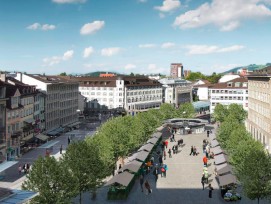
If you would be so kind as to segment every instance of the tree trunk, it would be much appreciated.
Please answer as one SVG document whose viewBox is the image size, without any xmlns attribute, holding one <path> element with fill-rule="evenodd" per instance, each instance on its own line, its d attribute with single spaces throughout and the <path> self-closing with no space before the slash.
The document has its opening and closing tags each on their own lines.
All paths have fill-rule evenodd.
<svg viewBox="0 0 271 204">
<path fill-rule="evenodd" d="M 260 200 L 260 198 L 258 198 L 258 204 L 259 204 Z"/>
<path fill-rule="evenodd" d="M 91 199 L 94 200 L 96 199 L 97 192 L 95 191 L 97 190 L 93 190 L 92 192 L 92 196 Z"/>
<path fill-rule="evenodd" d="M 82 197 L 82 193 L 80 191 L 79 198 L 79 203 L 81 204 Z"/>
</svg>

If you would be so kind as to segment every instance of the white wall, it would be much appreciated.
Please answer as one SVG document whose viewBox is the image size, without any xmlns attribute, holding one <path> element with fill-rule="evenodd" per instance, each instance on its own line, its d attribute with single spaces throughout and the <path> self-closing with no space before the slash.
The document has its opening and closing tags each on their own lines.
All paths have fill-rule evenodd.
<svg viewBox="0 0 271 204">
<path fill-rule="evenodd" d="M 199 100 L 209 100 L 208 97 L 208 89 L 209 91 L 208 87 L 198 87 L 197 95 L 199 98 Z"/>
<path fill-rule="evenodd" d="M 31 85 L 36 85 L 36 89 L 40 89 L 44 91 L 47 91 L 47 84 L 31 77 L 27 75 L 20 73 L 15 73 L 17 74 L 15 78 L 16 79 L 26 84 Z"/>
<path fill-rule="evenodd" d="M 235 75 L 227 74 L 229 75 L 225 75 L 220 78 L 218 83 L 222 83 L 230 81 L 237 78 L 241 78 L 240 77 L 239 75 Z"/>
</svg>

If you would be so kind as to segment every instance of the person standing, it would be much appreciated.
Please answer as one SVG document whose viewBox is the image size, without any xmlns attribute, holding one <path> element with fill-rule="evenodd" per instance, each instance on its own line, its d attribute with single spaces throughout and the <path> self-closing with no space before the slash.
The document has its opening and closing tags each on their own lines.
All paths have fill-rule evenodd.
<svg viewBox="0 0 271 204">
<path fill-rule="evenodd" d="M 166 160 L 166 151 L 164 149 L 164 160 Z"/>
<path fill-rule="evenodd" d="M 143 193 L 143 188 L 144 178 L 142 174 L 140 176 L 140 182 L 141 190 Z"/>
<path fill-rule="evenodd" d="M 164 169 L 165 169 L 164 173 L 164 177 L 166 177 L 166 173 L 168 169 L 167 165 L 165 163 L 164 165 Z"/>
<path fill-rule="evenodd" d="M 168 147 L 168 140 L 165 140 L 165 145 L 167 149 Z"/>
<path fill-rule="evenodd" d="M 60 154 L 62 154 L 62 144 L 60 147 Z"/>
<path fill-rule="evenodd" d="M 19 175 L 21 175 L 22 170 L 22 166 L 20 165 L 19 164 L 18 171 Z"/>
<path fill-rule="evenodd" d="M 172 158 L 171 151 L 171 149 L 168 150 L 169 158 Z M 174 154 L 174 149 L 173 152 Z"/>
<path fill-rule="evenodd" d="M 153 172 L 153 173 L 155 177 L 155 182 L 157 182 L 158 178 L 158 167 L 156 166 Z"/>
<path fill-rule="evenodd" d="M 206 166 L 207 168 L 207 164 L 208 160 L 206 156 L 204 156 L 203 159 L 204 166 Z"/>
<path fill-rule="evenodd" d="M 194 149 L 192 145 L 191 148 L 190 157 L 193 153 L 193 151 Z"/>
<path fill-rule="evenodd" d="M 163 163 L 163 158 L 161 154 L 159 157 L 159 165 L 161 166 Z"/>
<path fill-rule="evenodd" d="M 202 188 L 204 188 L 201 190 L 204 190 L 205 180 L 204 176 L 202 176 L 201 179 Z"/>
<path fill-rule="evenodd" d="M 209 189 L 209 198 L 212 198 L 212 191 L 214 190 L 212 186 L 211 185 L 210 183 L 208 187 Z"/>
<path fill-rule="evenodd" d="M 145 187 L 147 190 L 148 194 L 152 193 L 152 190 L 148 181 L 147 179 L 145 182 Z"/>
</svg>

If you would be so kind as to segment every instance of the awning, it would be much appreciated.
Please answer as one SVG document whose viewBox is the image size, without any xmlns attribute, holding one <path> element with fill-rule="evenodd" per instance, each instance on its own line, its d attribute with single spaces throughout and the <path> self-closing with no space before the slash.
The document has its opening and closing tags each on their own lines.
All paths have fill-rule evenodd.
<svg viewBox="0 0 271 204">
<path fill-rule="evenodd" d="M 147 141 L 147 143 L 151 143 L 155 145 L 157 143 L 158 139 L 159 138 L 154 137 L 150 139 Z"/>
<path fill-rule="evenodd" d="M 211 141 L 214 140 L 216 140 L 216 135 L 214 134 L 210 134 L 209 137 Z"/>
<path fill-rule="evenodd" d="M 6 161 L 0 164 L 0 172 L 2 172 L 9 168 L 19 162 L 17 161 Z"/>
<path fill-rule="evenodd" d="M 43 141 L 47 141 L 49 137 L 43 134 L 39 134 L 35 136 L 37 138 Z"/>
<path fill-rule="evenodd" d="M 135 173 L 137 173 L 140 168 L 142 164 L 143 163 L 135 160 L 125 165 L 119 170 L 117 171 L 119 172 L 127 170 L 131 171 Z"/>
<path fill-rule="evenodd" d="M 152 137 L 155 137 L 159 139 L 160 137 L 161 139 L 162 133 L 161 132 L 157 132 L 155 133 L 154 133 Z"/>
<path fill-rule="evenodd" d="M 137 153 L 134 154 L 125 159 L 124 158 L 124 162 L 125 164 L 131 162 L 136 159 L 136 157 Z"/>
<path fill-rule="evenodd" d="M 31 134 L 25 137 L 21 138 L 22 141 L 27 141 L 33 138 L 33 134 Z"/>
<path fill-rule="evenodd" d="M 26 122 L 30 124 L 33 124 L 34 120 L 33 118 L 29 118 L 23 121 Z"/>
<path fill-rule="evenodd" d="M 223 152 L 220 146 L 215 146 L 217 147 L 211 148 L 211 152 L 215 153 L 213 154 L 216 155 L 223 153 Z"/>
<path fill-rule="evenodd" d="M 228 185 L 231 184 L 235 184 L 237 181 L 236 176 L 235 176 L 231 174 L 226 174 L 228 175 L 219 176 L 219 185 L 222 186 Z"/>
<path fill-rule="evenodd" d="M 161 126 L 156 129 L 157 131 L 161 131 L 166 127 L 163 126 Z"/>
<path fill-rule="evenodd" d="M 212 140 L 211 142 L 211 146 L 214 147 L 219 146 L 219 144 L 217 140 Z"/>
<path fill-rule="evenodd" d="M 131 182 L 135 175 L 130 173 L 126 171 L 125 172 L 115 175 L 114 177 L 105 184 L 105 186 L 111 185 L 115 183 L 116 183 L 120 184 L 124 186 L 128 186 L 130 182 Z"/>
<path fill-rule="evenodd" d="M 154 145 L 150 143 L 148 144 L 146 144 L 139 149 L 138 151 L 140 151 L 144 150 L 149 152 L 153 149 Z"/>
<path fill-rule="evenodd" d="M 219 165 L 223 163 L 227 162 L 227 160 L 225 156 L 223 155 L 225 154 L 222 154 L 214 156 L 215 164 L 215 165 Z"/>
<path fill-rule="evenodd" d="M 138 152 L 135 156 L 135 159 L 137 159 L 143 162 L 145 161 L 149 154 L 149 152 L 144 151 L 140 151 L 142 152 Z"/>
<path fill-rule="evenodd" d="M 219 175 L 224 174 L 230 172 L 232 172 L 232 168 L 231 167 L 228 163 L 226 163 L 216 166 L 217 174 Z"/>
<path fill-rule="evenodd" d="M 36 192 L 20 190 L 12 190 L 12 194 L 7 197 L 6 199 L 2 199 L 1 202 L 1 204 L 9 204 L 26 203 L 28 201 L 29 201 L 37 195 L 39 194 Z"/>
</svg>

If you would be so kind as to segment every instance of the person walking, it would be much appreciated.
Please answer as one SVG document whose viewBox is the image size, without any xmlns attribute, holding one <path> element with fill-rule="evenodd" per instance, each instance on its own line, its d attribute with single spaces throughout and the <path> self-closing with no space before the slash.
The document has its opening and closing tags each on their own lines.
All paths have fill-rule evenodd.
<svg viewBox="0 0 271 204">
<path fill-rule="evenodd" d="M 165 166 L 161 166 L 161 177 L 165 177 L 165 171 L 166 171 L 164 167 Z"/>
<path fill-rule="evenodd" d="M 176 142 L 175 137 L 174 133 L 173 135 L 172 133 L 172 139 L 175 143 Z"/>
<path fill-rule="evenodd" d="M 212 191 L 214 190 L 212 186 L 211 185 L 210 183 L 208 187 L 209 189 L 209 198 L 212 198 Z"/>
<path fill-rule="evenodd" d="M 166 177 L 166 173 L 168 169 L 168 167 L 165 163 L 164 165 L 164 169 L 165 169 L 164 173 L 164 177 Z"/>
<path fill-rule="evenodd" d="M 21 175 L 22 170 L 22 166 L 20 165 L 19 164 L 18 171 L 19 175 Z"/>
<path fill-rule="evenodd" d="M 204 188 L 201 190 L 204 190 L 205 180 L 204 176 L 202 176 L 201 179 L 202 188 Z"/>
<path fill-rule="evenodd" d="M 140 180 L 141 191 L 143 192 L 143 190 L 144 178 L 142 174 L 141 174 L 139 178 Z"/>
<path fill-rule="evenodd" d="M 203 159 L 204 166 L 206 166 L 207 168 L 207 164 L 208 160 L 206 156 L 204 156 Z"/>
<path fill-rule="evenodd" d="M 168 147 L 168 140 L 164 140 L 166 141 L 164 142 L 167 149 Z"/>
<path fill-rule="evenodd" d="M 168 150 L 169 158 L 172 158 L 171 151 L 171 149 Z M 174 154 L 174 149 L 173 152 Z"/>
<path fill-rule="evenodd" d="M 163 155 L 164 153 L 164 160 L 166 160 L 166 152 L 165 149 Z"/>
<path fill-rule="evenodd" d="M 194 149 L 192 145 L 191 148 L 190 157 L 193 153 L 193 151 Z"/>
<path fill-rule="evenodd" d="M 173 144 L 172 151 L 174 155 L 175 153 L 175 146 Z"/>
<path fill-rule="evenodd" d="M 197 155 L 197 150 L 195 146 L 193 148 L 193 156 Z"/>
<path fill-rule="evenodd" d="M 153 172 L 153 174 L 155 177 L 155 182 L 157 182 L 158 178 L 158 167 L 156 166 Z"/>
<path fill-rule="evenodd" d="M 147 193 L 149 193 L 147 195 L 151 193 L 152 193 L 152 190 L 148 181 L 147 179 L 145 182 L 145 188 L 147 189 Z"/>
<path fill-rule="evenodd" d="M 162 155 L 160 155 L 158 161 L 159 159 L 159 165 L 161 166 L 163 163 L 163 159 Z"/>
<path fill-rule="evenodd" d="M 62 144 L 60 147 L 60 154 L 62 154 Z"/>
</svg>

